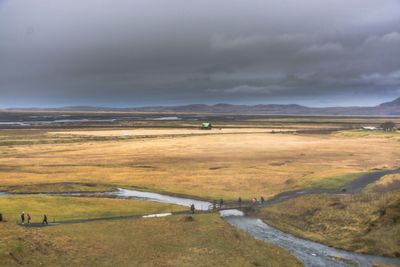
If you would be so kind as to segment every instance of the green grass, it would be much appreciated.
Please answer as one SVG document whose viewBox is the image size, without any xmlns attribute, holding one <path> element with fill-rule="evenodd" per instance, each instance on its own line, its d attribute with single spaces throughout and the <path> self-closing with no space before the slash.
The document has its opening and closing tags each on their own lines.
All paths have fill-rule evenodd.
<svg viewBox="0 0 400 267">
<path fill-rule="evenodd" d="M 7 220 L 14 222 L 19 220 L 19 216 L 21 212 L 29 213 L 32 217 L 32 222 L 41 222 L 43 214 L 47 214 L 49 221 L 60 221 L 74 219 L 99 218 L 116 216 L 150 214 L 176 211 L 186 209 L 185 207 L 175 205 L 136 200 L 126 200 L 106 198 L 86 197 L 72 197 L 50 196 L 33 196 L 27 195 L 25 196 L 12 196 L 0 197 L 0 211 Z"/>
<path fill-rule="evenodd" d="M 306 180 L 300 180 L 297 186 L 301 188 L 309 188 L 330 189 L 337 189 L 349 182 L 356 179 L 366 173 L 348 173 L 350 174 L 346 174 L 332 177 L 323 179 L 315 179 L 309 178 Z"/>
</svg>

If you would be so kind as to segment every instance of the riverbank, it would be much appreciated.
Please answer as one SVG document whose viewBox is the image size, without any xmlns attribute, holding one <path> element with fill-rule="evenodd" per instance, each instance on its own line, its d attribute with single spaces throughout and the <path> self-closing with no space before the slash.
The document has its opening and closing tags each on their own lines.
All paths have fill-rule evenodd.
<svg viewBox="0 0 400 267">
<path fill-rule="evenodd" d="M 244 216 L 243 212 L 232 210 L 221 211 L 221 216 L 231 225 L 248 232 L 255 238 L 288 250 L 307 266 L 348 266 L 349 262 L 363 266 L 371 266 L 377 263 L 392 264 L 396 264 L 400 265 L 400 259 L 392 258 L 388 258 L 370 255 L 366 255 L 335 249 L 322 244 L 300 238 L 283 232 L 264 223 L 260 219 Z M 133 203 L 139 200 L 150 202 L 172 203 L 185 206 L 187 203 L 196 202 L 196 200 L 152 193 L 132 190 L 120 189 L 120 190 L 108 193 L 105 195 L 115 195 L 128 203 L 133 201 Z M 89 219 L 66 221 L 63 223 L 49 225 L 55 225 L 62 226 L 74 224 L 84 224 L 101 223 L 107 221 L 121 221 L 121 219 L 142 219 L 162 217 L 174 215 L 180 218 L 179 213 L 171 213 L 155 214 L 144 216 L 134 215 L 121 218 L 113 217 L 107 218 Z M 186 217 L 185 221 L 194 221 L 195 217 Z M 205 206 L 210 203 L 196 203 L 200 207 Z M 294 194 L 292 198 L 297 197 Z"/>
<path fill-rule="evenodd" d="M 350 196 L 338 195 L 311 195 L 303 196 L 263 208 L 256 216 L 262 218 L 265 222 L 286 232 L 294 234 L 301 237 L 344 249 L 364 253 L 396 257 L 400 257 L 400 192 L 394 192 L 390 193 L 367 193 Z"/>
<path fill-rule="evenodd" d="M 284 231 L 301 237 L 344 249 L 364 253 L 396 257 L 400 257 L 400 177 L 399 170 L 387 170 L 385 171 L 378 171 L 366 174 L 351 182 L 337 192 L 330 190 L 306 190 L 281 194 L 271 200 L 269 204 L 255 214 L 269 224 Z"/>
</svg>

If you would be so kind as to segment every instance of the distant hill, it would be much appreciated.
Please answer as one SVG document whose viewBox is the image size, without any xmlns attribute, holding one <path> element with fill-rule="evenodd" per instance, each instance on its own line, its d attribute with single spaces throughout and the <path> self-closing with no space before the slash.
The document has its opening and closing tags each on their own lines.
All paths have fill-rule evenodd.
<svg viewBox="0 0 400 267">
<path fill-rule="evenodd" d="M 381 105 L 370 107 L 327 107 L 321 108 L 309 107 L 293 104 L 282 105 L 274 104 L 247 105 L 219 104 L 212 105 L 198 104 L 175 106 L 156 106 L 133 108 L 112 108 L 104 107 L 82 106 L 75 106 L 58 108 L 40 109 L 36 108 L 26 109 L 7 109 L 7 111 L 27 110 L 56 111 L 64 111 L 101 112 L 109 112 L 113 111 L 120 112 L 159 112 L 182 113 L 203 113 L 226 114 L 270 114 L 293 115 L 394 115 L 400 115 L 400 97 L 392 101 L 380 104 Z"/>
</svg>

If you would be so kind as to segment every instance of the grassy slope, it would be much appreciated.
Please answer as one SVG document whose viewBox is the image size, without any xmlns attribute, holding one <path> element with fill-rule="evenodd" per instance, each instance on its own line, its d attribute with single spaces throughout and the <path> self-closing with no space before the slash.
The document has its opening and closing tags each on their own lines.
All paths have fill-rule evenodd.
<svg viewBox="0 0 400 267">
<path fill-rule="evenodd" d="M 356 251 L 383 255 L 400 256 L 400 192 L 384 193 L 363 193 L 354 197 L 346 196 L 313 195 L 300 197 L 289 201 L 266 208 L 261 211 L 260 216 L 267 222 L 287 232 L 334 246 Z"/>
<path fill-rule="evenodd" d="M 69 225 L 39 229 L 29 229 L 18 227 L 10 223 L 0 224 L 0 234 L 2 241 L 0 245 L 0 262 L 6 266 L 105 266 L 256 266 L 300 266 L 295 258 L 285 251 L 254 239 L 245 233 L 235 229 L 230 226 L 215 214 L 213 215 L 194 215 L 194 221 L 186 221 L 184 216 L 141 220 L 127 220 Z"/>
</svg>

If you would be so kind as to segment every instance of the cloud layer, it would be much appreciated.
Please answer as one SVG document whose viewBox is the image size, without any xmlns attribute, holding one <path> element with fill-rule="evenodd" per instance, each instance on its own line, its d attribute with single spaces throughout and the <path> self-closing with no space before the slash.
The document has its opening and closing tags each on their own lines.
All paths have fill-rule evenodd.
<svg viewBox="0 0 400 267">
<path fill-rule="evenodd" d="M 367 105 L 400 96 L 400 0 L 369 1 L 359 0 L 240 1 L 236 0 L 211 1 L 177 0 L 168 1 L 160 0 L 135 1 L 121 0 L 59 0 L 0 0 L 0 106 L 23 106 L 84 104 L 118 106 L 135 106 L 156 104 L 209 103 L 223 102 L 240 103 L 287 103 L 294 102 L 313 105 L 327 105 L 348 104 Z"/>
</svg>

